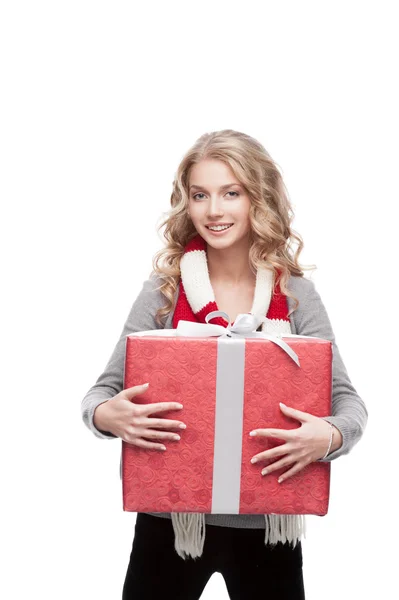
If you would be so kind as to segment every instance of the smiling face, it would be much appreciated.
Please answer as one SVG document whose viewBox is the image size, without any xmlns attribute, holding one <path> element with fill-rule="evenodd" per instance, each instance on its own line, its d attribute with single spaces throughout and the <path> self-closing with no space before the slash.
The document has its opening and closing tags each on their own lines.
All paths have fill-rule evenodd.
<svg viewBox="0 0 399 600">
<path fill-rule="evenodd" d="M 191 219 L 197 231 L 210 246 L 220 249 L 235 246 L 242 244 L 248 245 L 250 229 L 249 212 L 251 202 L 244 187 L 240 183 L 229 166 L 220 160 L 206 159 L 193 166 L 191 170 L 189 181 L 189 211 Z M 212 232 L 206 225 L 228 224 L 232 226 L 223 231 Z"/>
</svg>

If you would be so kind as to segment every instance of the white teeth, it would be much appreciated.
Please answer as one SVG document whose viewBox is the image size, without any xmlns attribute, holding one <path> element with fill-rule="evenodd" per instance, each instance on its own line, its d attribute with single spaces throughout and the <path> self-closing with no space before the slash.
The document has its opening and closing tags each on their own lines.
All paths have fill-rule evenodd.
<svg viewBox="0 0 399 600">
<path fill-rule="evenodd" d="M 209 226 L 208 228 L 211 230 L 220 231 L 228 228 L 232 226 L 232 223 L 231 225 L 223 226 Z"/>
</svg>

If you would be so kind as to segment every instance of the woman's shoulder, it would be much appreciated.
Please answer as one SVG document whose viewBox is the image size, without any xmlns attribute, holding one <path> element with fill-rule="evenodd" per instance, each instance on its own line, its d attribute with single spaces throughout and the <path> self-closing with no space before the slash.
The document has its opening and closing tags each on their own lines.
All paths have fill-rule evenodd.
<svg viewBox="0 0 399 600">
<path fill-rule="evenodd" d="M 310 318 L 314 319 L 320 317 L 321 298 L 316 289 L 314 281 L 304 276 L 297 276 L 291 274 L 287 282 L 287 287 L 291 295 L 287 295 L 287 301 L 289 313 L 292 313 L 292 318 L 297 331 L 301 328 L 305 319 L 309 317 L 309 312 L 312 313 Z"/>
<path fill-rule="evenodd" d="M 311 293 L 315 290 L 315 284 L 313 280 L 309 279 L 304 276 L 298 276 L 290 274 L 287 283 L 288 288 L 299 300 L 304 299 Z"/>
<path fill-rule="evenodd" d="M 165 296 L 160 290 L 165 281 L 163 277 L 159 273 L 152 271 L 149 276 L 147 280 L 144 281 L 143 286 L 141 293 L 142 298 L 153 307 L 159 307 L 164 304 L 165 300 Z M 175 293 L 175 299 L 179 291 L 180 283 L 179 279 Z"/>
<path fill-rule="evenodd" d="M 163 296 L 160 289 L 165 280 L 156 272 L 152 271 L 149 275 L 147 279 L 143 283 L 141 293 L 143 299 L 150 303 L 157 303 L 161 300 Z"/>
</svg>

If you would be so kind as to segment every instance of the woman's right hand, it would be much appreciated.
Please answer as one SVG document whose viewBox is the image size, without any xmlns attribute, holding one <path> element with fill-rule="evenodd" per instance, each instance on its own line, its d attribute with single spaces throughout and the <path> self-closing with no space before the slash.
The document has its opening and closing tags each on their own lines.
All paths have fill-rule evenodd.
<svg viewBox="0 0 399 600">
<path fill-rule="evenodd" d="M 180 421 L 161 418 L 149 418 L 150 414 L 184 408 L 181 404 L 174 402 L 161 402 L 145 404 L 136 404 L 131 400 L 136 396 L 145 392 L 149 388 L 142 385 L 125 389 L 96 408 L 93 421 L 96 428 L 104 431 L 108 431 L 126 442 L 142 448 L 162 450 L 167 450 L 163 444 L 148 441 L 142 438 L 161 440 L 175 440 L 177 434 L 166 430 L 177 428 L 185 430 L 185 425 Z"/>
</svg>

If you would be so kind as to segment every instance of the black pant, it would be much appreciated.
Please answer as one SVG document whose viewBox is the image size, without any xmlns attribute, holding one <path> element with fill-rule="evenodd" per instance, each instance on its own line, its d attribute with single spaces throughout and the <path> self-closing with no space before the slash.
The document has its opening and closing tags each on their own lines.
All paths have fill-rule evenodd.
<svg viewBox="0 0 399 600">
<path fill-rule="evenodd" d="M 174 532 L 171 520 L 138 512 L 135 527 L 135 533 L 124 585 L 122 600 L 159 600 L 160 598 L 178 600 L 198 600 L 213 573 L 218 572 L 222 574 L 231 600 L 257 600 L 264 598 L 271 600 L 305 600 L 302 566 L 302 546 L 300 541 L 293 549 L 292 544 L 278 542 L 275 546 L 264 544 L 264 529 L 245 529 L 207 525 L 202 557 L 182 559 L 177 553 L 174 547 Z"/>
</svg>

